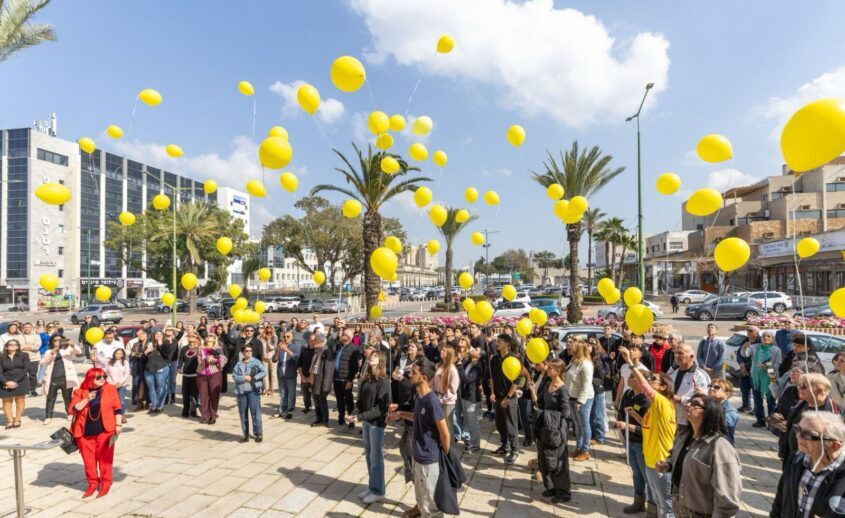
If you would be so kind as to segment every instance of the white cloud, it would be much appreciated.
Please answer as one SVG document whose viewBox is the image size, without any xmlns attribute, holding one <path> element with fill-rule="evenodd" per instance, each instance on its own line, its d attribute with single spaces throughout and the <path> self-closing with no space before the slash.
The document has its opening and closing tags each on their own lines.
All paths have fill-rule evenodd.
<svg viewBox="0 0 845 518">
<path fill-rule="evenodd" d="M 351 7 L 363 16 L 372 38 L 372 48 L 365 50 L 365 60 L 378 64 L 391 58 L 401 65 L 420 67 L 427 74 L 468 79 L 489 85 L 500 91 L 500 103 L 525 115 L 546 114 L 563 123 L 577 127 L 601 120 L 623 121 L 639 105 L 646 82 L 654 82 L 655 86 L 645 108 L 656 102 L 656 93 L 666 88 L 670 60 L 667 53 L 669 42 L 664 36 L 648 32 L 638 33 L 621 44 L 599 20 L 574 9 L 556 9 L 552 0 L 536 0 L 519 3 L 502 0 L 350 0 Z M 443 32 L 453 36 L 456 46 L 449 55 L 435 54 L 435 44 Z"/>
<path fill-rule="evenodd" d="M 296 96 L 297 89 L 306 82 L 302 80 L 297 80 L 290 83 L 284 83 L 278 80 L 270 86 L 270 90 L 282 97 L 283 101 L 282 112 L 284 116 L 291 117 L 305 113 L 298 104 Z M 322 123 L 331 124 L 341 119 L 345 111 L 345 108 L 342 102 L 333 98 L 321 98 L 320 104 L 316 113 Z"/>
<path fill-rule="evenodd" d="M 822 98 L 835 97 L 840 98 L 845 97 L 845 67 L 841 67 L 832 71 L 827 72 L 807 83 L 800 86 L 794 95 L 787 97 L 772 97 L 762 104 L 752 108 L 752 114 L 765 118 L 776 120 L 777 125 L 772 131 L 769 137 L 779 140 L 782 129 L 786 122 L 793 113 L 802 106 L 808 103 Z"/>
<path fill-rule="evenodd" d="M 485 177 L 510 177 L 513 175 L 513 171 L 509 169 L 505 168 L 496 168 L 490 169 L 486 168 L 482 168 L 481 175 Z"/>
<path fill-rule="evenodd" d="M 747 174 L 732 168 L 709 173 L 707 177 L 707 186 L 722 192 L 729 189 L 735 187 L 747 186 L 755 184 L 763 180 L 763 178 Z"/>
</svg>

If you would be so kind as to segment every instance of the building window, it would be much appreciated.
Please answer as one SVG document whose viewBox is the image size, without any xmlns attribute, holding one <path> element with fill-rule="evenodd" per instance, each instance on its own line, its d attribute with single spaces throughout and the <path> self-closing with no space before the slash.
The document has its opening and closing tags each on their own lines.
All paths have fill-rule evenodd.
<svg viewBox="0 0 845 518">
<path fill-rule="evenodd" d="M 64 248 L 65 247 L 62 246 L 58 247 L 58 255 L 63 255 Z"/>
<path fill-rule="evenodd" d="M 62 269 L 58 269 L 58 277 L 61 278 L 63 277 L 63 274 L 64 270 Z"/>
<path fill-rule="evenodd" d="M 836 182 L 832 183 L 827 183 L 826 186 L 826 191 L 829 192 L 836 192 L 845 191 L 845 182 Z"/>
<path fill-rule="evenodd" d="M 827 213 L 827 217 L 830 218 L 845 218 L 845 209 L 835 209 L 833 210 L 828 210 Z"/>
<path fill-rule="evenodd" d="M 821 219 L 821 210 L 806 210 L 804 211 L 794 211 L 794 219 Z"/>
<path fill-rule="evenodd" d="M 64 224 L 60 224 L 59 223 L 58 228 L 60 234 L 64 234 Z"/>
<path fill-rule="evenodd" d="M 40 160 L 50 162 L 59 165 L 64 166 L 68 166 L 68 157 L 63 155 L 39 148 L 37 150 L 37 158 Z"/>
</svg>

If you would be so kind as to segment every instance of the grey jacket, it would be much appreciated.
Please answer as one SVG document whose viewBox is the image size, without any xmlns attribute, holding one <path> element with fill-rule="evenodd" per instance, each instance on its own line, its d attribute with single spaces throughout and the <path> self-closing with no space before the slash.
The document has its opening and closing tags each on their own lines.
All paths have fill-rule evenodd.
<svg viewBox="0 0 845 518">
<path fill-rule="evenodd" d="M 683 463 L 682 472 L 677 503 L 695 512 L 710 515 L 714 518 L 734 517 L 738 512 L 741 500 L 742 486 L 738 454 L 727 438 L 721 435 L 710 435 L 697 439 L 693 439 Z M 670 470 L 675 469 L 678 457 L 687 439 L 693 433 L 691 429 L 675 438 L 670 460 Z"/>
</svg>

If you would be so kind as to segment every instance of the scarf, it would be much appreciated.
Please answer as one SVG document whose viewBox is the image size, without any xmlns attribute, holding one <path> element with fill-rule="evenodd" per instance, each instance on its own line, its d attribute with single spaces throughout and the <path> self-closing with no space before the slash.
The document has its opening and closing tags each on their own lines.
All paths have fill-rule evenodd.
<svg viewBox="0 0 845 518">
<path fill-rule="evenodd" d="M 768 395 L 769 391 L 769 383 L 768 371 L 758 368 L 761 363 L 770 361 L 771 357 L 771 344 L 759 343 L 756 348 L 751 376 L 754 389 L 759 391 L 764 397 Z"/>
</svg>

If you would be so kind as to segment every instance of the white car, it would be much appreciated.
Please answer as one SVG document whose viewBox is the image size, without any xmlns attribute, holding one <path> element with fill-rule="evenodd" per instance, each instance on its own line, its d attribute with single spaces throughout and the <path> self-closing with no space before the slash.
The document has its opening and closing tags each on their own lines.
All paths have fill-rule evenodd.
<svg viewBox="0 0 845 518">
<path fill-rule="evenodd" d="M 680 292 L 676 293 L 675 295 L 681 303 L 687 304 L 694 303 L 698 303 L 702 302 L 713 294 L 709 292 L 701 290 L 687 290 Z"/>
<path fill-rule="evenodd" d="M 603 318 L 620 319 L 624 317 L 627 307 L 621 302 L 619 302 L 611 307 L 598 310 L 598 317 Z M 663 313 L 660 306 L 649 301 L 643 301 L 642 303 L 650 309 L 655 317 L 662 317 Z"/>
<path fill-rule="evenodd" d="M 527 316 L 533 307 L 529 302 L 521 301 L 513 301 L 509 302 L 505 301 L 497 305 L 494 314 L 495 316 L 504 317 L 520 317 Z"/>
<path fill-rule="evenodd" d="M 824 367 L 826 373 L 834 369 L 832 362 L 833 357 L 836 353 L 845 352 L 845 337 L 832 335 L 825 333 L 813 331 L 802 331 L 809 339 L 810 346 L 820 359 Z M 738 331 L 726 340 L 722 338 L 726 346 L 726 372 L 735 378 L 738 377 L 739 367 L 737 360 L 737 353 L 741 345 L 745 342 L 747 335 L 747 331 Z M 777 330 L 771 330 L 773 333 Z"/>
<path fill-rule="evenodd" d="M 291 296 L 282 296 L 278 297 L 274 297 L 267 301 L 267 312 L 278 312 L 291 311 L 296 309 L 300 302 L 300 298 Z"/>
<path fill-rule="evenodd" d="M 773 310 L 778 313 L 782 313 L 788 309 L 793 308 L 793 303 L 791 297 L 781 292 L 767 291 L 748 292 L 745 296 L 752 299 L 760 301 L 761 305 L 766 309 Z"/>
<path fill-rule="evenodd" d="M 529 291 L 518 291 L 516 297 L 511 302 L 524 302 L 528 303 L 532 300 L 528 292 Z M 494 302 L 494 306 L 497 306 L 507 301 L 502 297 L 500 297 Z"/>
</svg>

